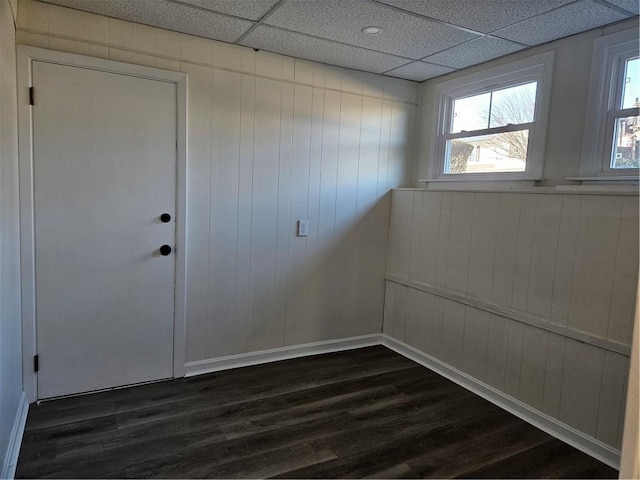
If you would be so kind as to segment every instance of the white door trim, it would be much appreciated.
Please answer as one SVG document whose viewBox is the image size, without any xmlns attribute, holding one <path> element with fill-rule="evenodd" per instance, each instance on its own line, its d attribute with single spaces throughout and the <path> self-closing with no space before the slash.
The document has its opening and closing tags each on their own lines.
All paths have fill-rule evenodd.
<svg viewBox="0 0 640 480">
<path fill-rule="evenodd" d="M 35 252 L 34 217 L 32 111 L 29 100 L 29 89 L 32 85 L 32 61 L 38 61 L 78 67 L 168 82 L 176 84 L 177 102 L 177 165 L 176 212 L 175 286 L 174 327 L 173 350 L 174 355 L 173 378 L 182 377 L 185 373 L 186 278 L 186 206 L 187 126 L 187 77 L 185 73 L 166 71 L 159 69 L 33 47 L 18 45 L 17 52 L 19 162 L 21 261 L 22 316 L 23 370 L 23 386 L 28 403 L 38 400 L 37 377 L 33 369 L 33 360 L 37 347 L 35 307 Z M 34 97 L 37 104 L 37 91 Z"/>
</svg>

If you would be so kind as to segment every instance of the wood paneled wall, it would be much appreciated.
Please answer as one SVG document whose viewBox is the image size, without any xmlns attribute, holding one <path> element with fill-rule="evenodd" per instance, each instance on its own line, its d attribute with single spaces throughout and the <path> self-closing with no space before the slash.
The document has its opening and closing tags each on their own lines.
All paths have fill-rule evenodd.
<svg viewBox="0 0 640 480">
<path fill-rule="evenodd" d="M 384 333 L 445 362 L 487 384 L 607 444 L 619 449 L 638 276 L 638 195 L 562 194 L 539 188 L 538 193 L 401 190 L 393 191 L 387 275 Z"/>
<path fill-rule="evenodd" d="M 180 71 L 188 73 L 187 323 L 187 362 L 192 362 L 240 353 L 379 332 L 383 313 L 384 281 L 390 196 L 389 189 L 409 183 L 412 153 L 411 149 L 417 104 L 417 83 L 338 68 L 117 20 L 29 0 L 21 0 L 18 22 L 18 43 Z M 310 237 L 296 238 L 296 220 L 309 219 Z"/>
</svg>

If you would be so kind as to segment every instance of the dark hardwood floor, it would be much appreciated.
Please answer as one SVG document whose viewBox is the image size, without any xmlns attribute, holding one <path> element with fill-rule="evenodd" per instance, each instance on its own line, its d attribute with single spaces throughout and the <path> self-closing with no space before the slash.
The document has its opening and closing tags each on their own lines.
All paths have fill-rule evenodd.
<svg viewBox="0 0 640 480">
<path fill-rule="evenodd" d="M 617 471 L 555 439 L 431 371 L 381 346 L 292 360 L 48 402 L 30 407 L 16 478 L 366 478 L 617 478 Z"/>
</svg>

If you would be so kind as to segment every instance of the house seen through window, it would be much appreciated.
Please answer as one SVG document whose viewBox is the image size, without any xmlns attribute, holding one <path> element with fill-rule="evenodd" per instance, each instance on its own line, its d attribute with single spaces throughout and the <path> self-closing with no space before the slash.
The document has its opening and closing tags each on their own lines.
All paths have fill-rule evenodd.
<svg viewBox="0 0 640 480">
<path fill-rule="evenodd" d="M 451 125 L 447 139 L 445 173 L 504 172 L 524 172 L 526 168 L 529 134 L 534 119 L 537 82 L 534 81 L 467 97 L 455 98 L 453 102 Z"/>
</svg>

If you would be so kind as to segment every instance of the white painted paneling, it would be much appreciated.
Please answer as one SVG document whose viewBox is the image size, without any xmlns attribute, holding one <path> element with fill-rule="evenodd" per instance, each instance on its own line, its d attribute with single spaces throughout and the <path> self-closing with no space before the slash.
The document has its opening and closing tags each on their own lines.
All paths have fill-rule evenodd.
<svg viewBox="0 0 640 480">
<path fill-rule="evenodd" d="M 210 229 L 207 239 L 206 252 L 209 261 L 201 262 L 208 272 L 208 288 L 207 305 L 208 315 L 203 335 L 201 330 L 188 326 L 187 331 L 194 336 L 202 335 L 200 341 L 205 345 L 205 352 L 198 354 L 187 349 L 195 359 L 210 358 L 234 354 L 235 321 L 236 305 L 235 293 L 237 278 L 237 264 L 239 189 L 239 153 L 240 131 L 241 75 L 231 72 L 212 70 L 212 78 L 211 113 L 212 117 L 210 138 L 211 150 L 210 198 L 207 205 Z M 203 257 L 193 258 L 194 263 Z"/>
<path fill-rule="evenodd" d="M 211 143 L 210 139 L 211 125 L 211 70 L 200 66 L 184 64 L 182 70 L 187 76 L 189 96 L 188 110 L 193 120 L 191 127 L 193 134 L 188 138 L 189 164 L 193 173 L 187 179 L 188 189 L 193 193 L 187 215 L 187 222 L 190 226 L 190 234 L 187 238 L 187 250 L 192 254 L 187 257 L 187 269 L 190 273 L 188 279 L 186 304 L 187 310 L 186 314 L 197 327 L 188 331 L 186 342 L 193 345 L 193 349 L 188 354 L 194 358 L 200 358 L 206 354 L 205 336 L 195 333 L 206 329 L 208 321 L 209 274 L 208 262 L 198 261 L 204 257 L 208 257 L 210 225 L 209 213 L 210 197 L 210 153 Z M 193 360 L 187 356 L 186 361 Z"/>
<path fill-rule="evenodd" d="M 420 195 L 416 196 L 416 201 L 420 198 L 422 203 L 421 208 L 422 217 L 418 219 L 419 222 L 416 229 L 420 232 L 420 242 L 415 251 L 414 259 L 417 266 L 417 270 L 413 279 L 417 281 L 432 285 L 436 285 L 436 279 L 438 256 L 438 243 L 440 222 L 439 221 L 441 206 L 442 194 L 437 192 L 424 192 Z"/>
<path fill-rule="evenodd" d="M 486 366 L 485 379 L 486 383 L 504 392 L 507 353 L 508 349 L 509 331 L 509 320 L 503 317 L 491 314 L 489 320 L 489 329 L 486 359 Z"/>
<path fill-rule="evenodd" d="M 544 318 L 549 318 L 551 309 L 553 286 L 553 281 L 555 274 L 555 264 L 562 203 L 562 195 L 537 195 L 535 221 L 532 239 L 532 243 L 526 311 L 534 315 Z"/>
<path fill-rule="evenodd" d="M 621 411 L 628 348 L 638 264 L 638 204 L 636 195 L 593 195 L 562 193 L 504 193 L 413 190 L 404 189 L 393 191 L 386 298 L 387 306 L 383 333 L 402 341 L 543 412 L 616 448 L 619 443 Z M 573 310 L 585 311 L 591 305 L 600 306 L 601 314 L 590 313 L 592 324 L 578 322 Z M 588 263 L 591 254 L 600 267 L 610 261 L 602 277 Z M 592 300 L 583 292 L 601 290 Z M 576 296 L 580 291 L 583 305 L 577 305 Z"/>
<path fill-rule="evenodd" d="M 469 276 L 469 259 L 471 244 L 471 231 L 473 219 L 473 209 L 475 194 L 471 193 L 453 193 L 452 198 L 450 221 L 449 225 L 447 261 L 447 273 L 445 282 L 445 286 L 453 291 L 464 293 L 467 289 L 467 285 Z"/>
<path fill-rule="evenodd" d="M 586 196 L 582 199 L 580 219 L 576 244 L 570 307 L 569 325 L 576 328 L 606 338 L 612 288 L 621 212 L 622 208 L 622 197 L 608 197 Z"/>
<path fill-rule="evenodd" d="M 559 419 L 592 436 L 596 435 L 598 409 L 598 404 L 600 396 L 605 351 L 596 347 L 569 339 L 566 343 L 563 383 L 562 387 Z"/>
<path fill-rule="evenodd" d="M 543 330 L 533 327 L 525 326 L 523 344 L 519 391 L 517 397 L 527 404 L 539 410 L 542 410 L 545 379 L 545 374 L 547 355 L 549 333 Z"/>
<path fill-rule="evenodd" d="M 554 278 L 550 322 L 562 325 L 568 325 L 571 296 L 571 288 L 573 276 L 573 269 L 575 254 L 575 246 L 577 239 L 582 197 L 580 196 L 567 195 L 563 197 L 556 257 L 555 262 L 555 274 Z"/>
<path fill-rule="evenodd" d="M 627 357 L 611 352 L 606 352 L 603 366 L 602 383 L 600 391 L 600 396 L 598 404 L 598 413 L 596 431 L 596 438 L 608 444 L 613 445 L 617 448 L 620 448 L 622 433 L 620 430 L 621 420 L 624 411 L 625 391 L 625 386 L 627 381 L 629 361 Z"/>
<path fill-rule="evenodd" d="M 21 437 L 21 431 L 17 431 L 17 437 L 12 439 L 12 431 L 20 417 L 20 405 L 23 391 L 22 376 L 21 306 L 20 279 L 20 242 L 18 170 L 18 148 L 17 125 L 15 33 L 14 22 L 10 6 L 7 0 L 0 0 L 0 93 L 0 476 L 6 474 L 9 479 L 14 472 L 20 443 L 14 443 L 15 449 L 11 451 L 12 441 L 17 442 Z"/>
<path fill-rule="evenodd" d="M 526 311 L 529 283 L 529 274 L 531 266 L 531 257 L 533 245 L 533 232 L 535 220 L 537 197 L 536 195 L 526 194 L 522 196 L 522 201 L 518 221 L 518 234 L 514 269 L 512 307 L 517 310 Z"/>
<path fill-rule="evenodd" d="M 639 247 L 638 236 L 639 229 L 638 206 L 638 198 L 630 197 L 623 200 L 615 262 L 614 274 L 611 297 L 611 304 L 609 312 L 607 338 L 627 344 L 632 335 L 634 312 L 636 305 L 634 300 L 638 285 L 638 251 Z"/>
<path fill-rule="evenodd" d="M 558 418 L 559 414 L 562 384 L 564 369 L 565 348 L 566 338 L 560 335 L 550 334 L 547 346 L 547 350 L 545 374 L 545 379 L 543 395 L 542 411 L 554 418 Z"/>
<path fill-rule="evenodd" d="M 513 286 L 517 245 L 518 231 L 520 220 L 519 215 L 522 199 L 521 194 L 512 194 L 500 193 L 497 233 L 495 245 L 494 266 L 494 273 L 492 285 L 491 301 L 498 305 L 511 306 L 513 297 Z"/>
<path fill-rule="evenodd" d="M 282 347 L 283 316 L 278 315 L 275 287 L 276 269 L 277 217 L 278 198 L 273 193 L 278 191 L 278 164 L 279 154 L 281 89 L 280 83 L 269 79 L 256 78 L 256 99 L 254 107 L 254 151 L 252 175 L 251 236 L 251 274 L 250 289 L 251 307 L 247 337 L 247 350 L 251 351 Z"/>
<path fill-rule="evenodd" d="M 211 41 L 128 22 L 115 22 L 98 15 L 88 15 L 82 30 L 74 23 L 72 10 L 31 0 L 23 1 L 19 20 L 21 41 L 47 47 L 53 42 L 58 48 L 163 68 L 189 73 L 189 130 L 187 257 L 187 361 L 194 362 L 253 350 L 379 332 L 382 324 L 390 200 L 389 189 L 406 184 L 412 150 L 409 145 L 417 104 L 416 83 L 370 75 L 354 72 L 233 45 Z M 310 237 L 295 236 L 295 221 L 304 218 L 310 220 Z M 50 31 L 47 17 L 55 16 L 55 33 Z"/>
<path fill-rule="evenodd" d="M 477 193 L 474 200 L 469 263 L 469 270 L 467 292 L 469 296 L 487 299 L 491 298 L 492 283 L 494 267 L 495 248 L 498 222 L 499 204 L 500 198 L 498 193 Z"/>
<path fill-rule="evenodd" d="M 248 75 L 241 75 L 241 82 L 239 161 L 238 198 L 237 240 L 236 261 L 236 274 L 234 336 L 234 353 L 247 353 L 248 337 L 248 332 L 252 301 L 251 294 L 251 250 L 252 210 L 254 138 L 255 88 L 256 78 Z"/>
</svg>

